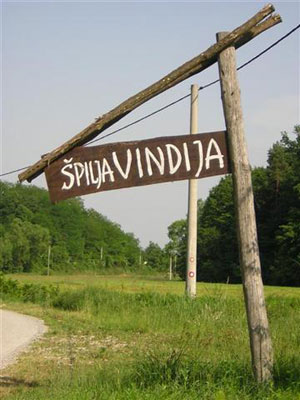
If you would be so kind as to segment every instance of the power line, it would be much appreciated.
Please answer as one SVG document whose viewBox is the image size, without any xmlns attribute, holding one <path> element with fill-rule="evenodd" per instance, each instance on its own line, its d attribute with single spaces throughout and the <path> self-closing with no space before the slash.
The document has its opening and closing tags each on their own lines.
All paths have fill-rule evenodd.
<svg viewBox="0 0 300 400">
<path fill-rule="evenodd" d="M 104 139 L 127 128 L 132 126 L 168 108 L 176 104 L 189 97 L 190 97 L 190 94 L 187 94 L 176 100 L 152 112 L 122 127 L 115 130 L 108 134 L 102 136 L 88 143 L 85 145 L 89 145 L 96 142 Z M 207 84 L 203 86 L 199 87 L 198 91 L 205 89 L 209 87 L 218 82 L 219 82 L 219 79 L 216 80 Z"/>
<path fill-rule="evenodd" d="M 97 142 L 123 130 L 136 124 L 174 105 L 191 96 L 188 94 L 160 108 L 155 111 L 148 114 L 122 127 L 115 130 L 108 134 L 101 136 L 101 137 L 89 142 L 87 145 Z M 257 59 L 270 50 L 293 33 L 300 28 L 300 24 L 294 28 L 285 35 L 272 44 L 261 52 L 237 68 L 238 71 L 242 69 Z M 220 79 L 217 79 L 207 84 L 199 87 L 198 92 L 212 86 L 220 81 Z"/>
<path fill-rule="evenodd" d="M 188 94 L 184 96 L 160 108 L 148 114 L 143 117 L 128 124 L 108 134 L 104 135 L 97 139 L 89 142 L 87 145 L 91 144 L 108 137 L 127 128 L 140 122 L 174 105 L 191 96 Z"/>
<path fill-rule="evenodd" d="M 30 167 L 31 166 L 26 166 L 28 167 L 25 167 L 14 170 L 4 173 L 0 174 L 0 177 L 15 173 L 21 171 Z"/>
<path fill-rule="evenodd" d="M 88 145 L 97 142 L 115 134 L 132 126 L 140 122 L 153 116 L 158 113 L 163 111 L 189 97 L 190 97 L 190 93 L 176 100 L 136 120 L 113 131 L 94 140 L 86 144 Z M 259 58 L 288 37 L 293 33 L 300 28 L 300 23 L 290 31 L 261 52 L 237 68 L 237 70 L 240 70 Z M 207 84 L 199 87 L 198 92 L 212 86 L 220 81 L 220 79 L 217 79 Z M 1 177 L 15 173 L 29 168 L 29 166 L 25 167 L 14 170 L 4 173 L 0 174 L 0 178 Z"/>
<path fill-rule="evenodd" d="M 237 70 L 239 70 L 243 68 L 260 57 L 264 54 L 270 50 L 293 33 L 300 28 L 300 24 L 299 24 L 285 35 L 283 36 L 268 47 L 264 50 L 251 59 L 244 63 L 244 64 L 237 68 Z"/>
</svg>

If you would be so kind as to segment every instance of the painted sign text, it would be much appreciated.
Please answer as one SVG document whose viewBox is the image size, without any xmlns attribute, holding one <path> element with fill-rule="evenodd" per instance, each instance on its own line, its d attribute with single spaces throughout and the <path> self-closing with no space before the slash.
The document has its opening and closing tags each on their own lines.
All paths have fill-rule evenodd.
<svg viewBox="0 0 300 400">
<path fill-rule="evenodd" d="M 201 134 L 157 138 L 134 142 L 114 143 L 91 147 L 77 147 L 58 160 L 51 164 L 45 171 L 51 200 L 55 202 L 71 197 L 97 192 L 135 186 L 140 186 L 158 183 L 196 178 L 195 179 L 228 173 L 229 171 L 226 141 L 226 131 Z"/>
</svg>

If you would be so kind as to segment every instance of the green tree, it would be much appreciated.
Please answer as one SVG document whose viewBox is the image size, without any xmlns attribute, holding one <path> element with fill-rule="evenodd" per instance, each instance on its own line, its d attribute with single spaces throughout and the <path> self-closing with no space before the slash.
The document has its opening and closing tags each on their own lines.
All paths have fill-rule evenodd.
<svg viewBox="0 0 300 400">
<path fill-rule="evenodd" d="M 260 253 L 263 279 L 266 284 L 287 285 L 300 285 L 300 126 L 295 126 L 295 139 L 291 139 L 285 131 L 280 141 L 274 144 L 269 152 L 267 168 L 253 168 L 252 177 Z M 241 278 L 239 267 L 238 250 L 235 223 L 233 197 L 232 178 L 229 176 L 221 179 L 220 183 L 211 190 L 198 217 L 198 268 L 197 275 L 199 280 L 221 282 L 227 281 L 228 277 L 231 282 L 240 282 Z M 181 277 L 185 279 L 185 268 L 181 268 Z M 180 250 L 183 260 L 184 250 Z"/>
<path fill-rule="evenodd" d="M 169 241 L 165 248 L 165 253 L 173 257 L 174 265 L 174 269 L 176 263 L 176 273 L 180 275 L 182 278 L 185 276 L 186 262 L 187 240 L 187 219 L 182 219 L 174 222 L 168 227 L 168 233 Z"/>
<path fill-rule="evenodd" d="M 146 261 L 147 265 L 152 268 L 161 271 L 166 270 L 167 266 L 167 258 L 165 253 L 158 244 L 151 241 L 147 247 L 144 252 L 144 261 Z"/>
<path fill-rule="evenodd" d="M 51 268 L 55 270 L 78 270 L 103 268 L 105 259 L 107 266 L 131 267 L 137 265 L 140 252 L 139 241 L 131 234 L 125 233 L 120 226 L 112 222 L 94 210 L 86 210 L 81 199 L 70 199 L 54 205 L 50 203 L 47 191 L 31 185 L 15 185 L 0 181 L 0 210 L 2 219 L 0 255 L 1 269 L 8 271 L 27 271 L 43 269 L 46 264 L 49 242 L 51 246 Z"/>
<path fill-rule="evenodd" d="M 224 282 L 228 281 L 233 282 L 240 282 L 240 274 L 236 236 L 234 210 L 232 181 L 231 176 L 227 176 L 221 179 L 220 183 L 211 190 L 203 208 L 202 214 L 198 219 L 198 235 L 197 258 L 197 275 L 198 279 L 203 281 Z"/>
<path fill-rule="evenodd" d="M 48 248 L 50 244 L 50 235 L 48 229 L 36 224 L 32 224 L 27 221 L 24 223 L 24 227 L 26 230 L 27 238 L 29 242 L 30 262 L 27 266 L 26 271 L 40 271 L 44 269 L 47 265 Z"/>
<path fill-rule="evenodd" d="M 275 143 L 269 152 L 268 165 L 268 172 L 273 195 L 270 199 L 268 206 L 270 220 L 268 225 L 271 226 L 269 251 L 273 254 L 268 271 L 271 283 L 275 284 L 300 286 L 300 127 L 298 124 L 293 131 L 296 137 L 293 141 L 286 132 L 282 133 L 282 137 L 280 142 Z"/>
<path fill-rule="evenodd" d="M 5 230 L 4 224 L 0 224 L 0 239 L 1 237 L 0 244 L 0 271 L 6 272 L 10 272 L 12 270 L 13 264 L 12 251 L 13 247 L 8 234 Z"/>
<path fill-rule="evenodd" d="M 26 229 L 24 225 L 23 221 L 18 218 L 15 218 L 10 225 L 8 235 L 9 239 L 12 244 L 12 257 L 13 265 L 12 272 L 20 272 L 28 270 L 27 266 L 28 267 L 30 259 L 30 244 L 27 235 Z"/>
</svg>

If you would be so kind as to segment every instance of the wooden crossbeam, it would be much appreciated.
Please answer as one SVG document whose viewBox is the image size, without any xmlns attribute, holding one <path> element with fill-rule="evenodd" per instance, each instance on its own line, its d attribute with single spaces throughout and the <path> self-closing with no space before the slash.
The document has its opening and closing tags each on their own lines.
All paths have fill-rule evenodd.
<svg viewBox="0 0 300 400">
<path fill-rule="evenodd" d="M 132 111 L 152 98 L 192 76 L 204 70 L 216 62 L 219 54 L 225 49 L 231 46 L 238 48 L 248 42 L 261 33 L 282 21 L 278 14 L 270 15 L 275 10 L 272 4 L 268 4 L 250 19 L 227 35 L 221 40 L 210 47 L 199 55 L 184 64 L 144 90 L 129 98 L 107 113 L 101 116 L 94 122 L 82 131 L 66 142 L 42 158 L 19 175 L 20 182 L 26 180 L 30 182 L 42 173 L 46 167 L 75 147 L 80 146 L 90 141 Z"/>
</svg>

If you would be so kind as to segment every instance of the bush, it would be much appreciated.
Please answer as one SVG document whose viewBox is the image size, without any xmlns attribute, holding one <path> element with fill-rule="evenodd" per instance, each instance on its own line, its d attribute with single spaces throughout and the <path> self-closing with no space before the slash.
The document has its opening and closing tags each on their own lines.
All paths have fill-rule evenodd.
<svg viewBox="0 0 300 400">
<path fill-rule="evenodd" d="M 38 303 L 42 304 L 46 302 L 54 301 L 54 299 L 58 296 L 59 292 L 59 288 L 57 286 L 49 285 L 49 286 L 37 284 L 20 284 L 15 280 L 8 278 L 2 273 L 0 273 L 0 289 L 1 297 L 4 298 L 19 300 L 26 302 Z"/>
<path fill-rule="evenodd" d="M 52 306 L 59 309 L 67 311 L 77 311 L 82 310 L 85 304 L 86 300 L 86 295 L 85 290 L 80 290 L 76 291 L 72 290 L 74 291 L 67 291 L 59 294 L 52 302 Z"/>
</svg>

